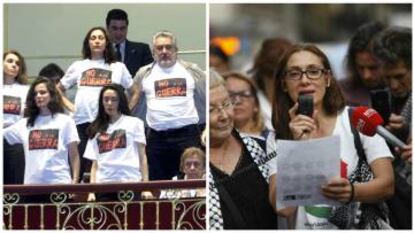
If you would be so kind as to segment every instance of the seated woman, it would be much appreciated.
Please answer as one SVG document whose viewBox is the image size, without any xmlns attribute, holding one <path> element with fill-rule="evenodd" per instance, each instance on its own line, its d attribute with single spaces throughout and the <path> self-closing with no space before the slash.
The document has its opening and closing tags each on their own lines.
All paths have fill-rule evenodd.
<svg viewBox="0 0 414 233">
<path fill-rule="evenodd" d="M 394 177 L 391 162 L 393 158 L 384 140 L 378 135 L 370 137 L 352 131 L 350 123 L 349 114 L 342 95 L 333 74 L 327 57 L 320 49 L 312 45 L 297 45 L 288 51 L 281 63 L 280 69 L 276 74 L 276 81 L 275 85 L 276 91 L 272 115 L 273 125 L 277 132 L 277 139 L 294 140 L 303 140 L 338 135 L 340 139 L 340 149 L 341 167 L 345 169 L 346 178 L 338 177 L 331 178 L 328 182 L 321 187 L 321 193 L 327 198 L 338 201 L 347 207 L 356 202 L 361 204 L 360 210 L 345 211 L 342 216 L 342 222 L 335 218 L 343 208 L 335 208 L 325 205 L 303 206 L 292 208 L 278 209 L 279 214 L 290 216 L 296 213 L 295 229 L 302 229 L 372 228 L 387 228 L 386 213 L 380 209 L 382 201 L 392 196 L 394 191 Z M 297 113 L 298 107 L 298 97 L 303 94 L 311 95 L 313 99 L 314 111 L 311 117 Z M 272 163 L 270 187 L 270 197 L 273 207 L 276 207 L 276 163 Z M 355 223 L 353 217 L 360 211 L 361 213 L 359 223 Z M 361 147 L 354 142 L 354 134 L 356 139 L 360 138 Z M 357 148 L 360 148 L 364 155 L 359 154 Z M 368 205 L 368 203 L 375 203 L 375 205 Z"/>
<path fill-rule="evenodd" d="M 66 184 L 77 183 L 80 166 L 77 147 L 79 140 L 75 123 L 72 118 L 64 114 L 62 99 L 53 82 L 46 78 L 37 78 L 31 85 L 26 99 L 27 111 L 27 117 L 23 118 L 3 131 L 3 136 L 11 146 L 18 143 L 23 144 L 26 163 L 24 178 L 24 184 Z M 25 202 L 50 202 L 48 195 L 36 195 L 25 198 Z"/>
<path fill-rule="evenodd" d="M 84 157 L 93 161 L 91 171 L 91 183 L 124 182 L 131 182 L 148 181 L 148 171 L 145 150 L 146 141 L 143 122 L 138 118 L 130 116 L 127 99 L 124 92 L 124 88 L 118 84 L 108 84 L 102 88 L 99 97 L 98 115 L 87 130 L 89 137 L 85 152 Z M 117 193 L 104 193 L 95 195 L 91 192 L 88 197 L 88 201 L 118 201 Z M 146 191 L 141 193 L 143 198 L 148 198 L 152 196 L 150 192 Z"/>
<path fill-rule="evenodd" d="M 181 157 L 180 162 L 180 175 L 173 177 L 173 180 L 182 180 L 201 179 L 205 179 L 205 163 L 206 165 L 205 153 L 200 149 L 196 147 L 190 147 L 185 149 Z M 177 198 L 200 197 L 206 196 L 205 188 L 201 188 L 199 189 L 178 189 L 162 190 L 160 194 L 160 198 L 165 198 L 172 199 Z"/>
<path fill-rule="evenodd" d="M 273 211 L 268 198 L 268 181 L 269 177 L 268 170 L 267 157 L 264 151 L 256 140 L 247 136 L 242 136 L 234 129 L 233 110 L 233 103 L 226 89 L 224 80 L 215 72 L 211 70 L 210 77 L 210 105 L 209 109 L 210 117 L 210 168 L 208 176 L 210 198 L 209 199 L 210 229 L 277 229 L 277 219 L 276 215 Z"/>
<path fill-rule="evenodd" d="M 233 72 L 229 73 L 223 74 L 223 77 L 226 81 L 226 86 L 230 96 L 234 105 L 233 109 L 234 113 L 233 119 L 235 128 L 241 132 L 246 133 L 253 136 L 261 136 L 266 138 L 270 131 L 265 127 L 257 94 L 256 88 L 252 80 L 243 75 L 239 73 Z"/>
</svg>

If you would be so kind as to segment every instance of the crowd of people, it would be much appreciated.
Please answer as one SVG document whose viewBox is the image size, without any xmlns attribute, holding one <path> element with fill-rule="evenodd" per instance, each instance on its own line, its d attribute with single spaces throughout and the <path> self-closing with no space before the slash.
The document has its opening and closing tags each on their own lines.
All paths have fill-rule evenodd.
<svg viewBox="0 0 414 233">
<path fill-rule="evenodd" d="M 171 31 L 158 31 L 153 36 L 151 45 L 126 39 L 129 23 L 127 13 L 119 8 L 107 12 L 106 27 L 93 27 L 87 31 L 82 44 L 82 60 L 74 61 L 65 72 L 54 63 L 47 64 L 30 84 L 24 56 L 15 50 L 6 50 L 3 55 L 3 108 L 4 184 L 64 184 L 130 182 L 166 180 L 208 179 L 208 189 L 161 190 L 159 198 L 183 198 L 209 195 L 209 229 L 412 229 L 412 138 L 411 29 L 372 22 L 361 25 L 350 39 L 346 61 L 347 77 L 339 81 L 326 54 L 317 45 L 291 41 L 284 38 L 271 38 L 263 40 L 262 46 L 252 60 L 254 66 L 245 74 L 231 68 L 231 58 L 217 45 L 210 45 L 209 100 L 208 129 L 206 129 L 206 73 L 195 64 L 179 59 L 177 38 Z M 303 141 L 323 138 L 337 135 L 340 143 L 338 171 L 340 177 L 328 177 L 319 189 L 323 197 L 336 202 L 339 206 L 325 204 L 285 206 L 277 200 L 279 184 L 275 181 L 286 172 L 278 168 L 278 140 Z M 384 120 L 384 128 L 397 137 L 405 145 L 396 147 L 378 134 L 368 136 L 358 132 L 352 123 L 353 111 L 355 106 L 369 106 L 376 110 Z M 117 193 L 89 193 L 87 201 L 117 201 Z M 299 98 L 304 95 L 312 97 L 310 114 L 299 112 Z M 49 195 L 32 195 L 23 200 L 29 202 L 49 202 Z M 153 198 L 155 193 L 143 191 L 134 195 L 134 200 Z M 209 164 L 206 164 L 205 145 L 209 145 Z"/>
<path fill-rule="evenodd" d="M 177 37 L 170 31 L 160 31 L 154 34 L 150 49 L 148 44 L 130 41 L 126 38 L 129 24 L 127 12 L 120 9 L 112 9 L 107 13 L 106 27 L 93 27 L 87 31 L 82 44 L 82 60 L 74 61 L 65 72 L 55 63 L 47 64 L 29 84 L 25 59 L 17 50 L 7 50 L 3 56 L 4 91 L 3 95 L 4 111 L 3 138 L 4 152 L 4 184 L 62 184 L 136 182 L 158 180 L 170 180 L 176 177 L 183 179 L 205 179 L 205 148 L 201 137 L 205 127 L 205 73 L 195 64 L 180 60 L 177 55 L 178 50 Z M 117 193 L 89 193 L 87 201 L 117 201 Z M 30 196 L 23 201 L 32 202 L 50 202 L 49 195 Z M 153 198 L 153 194 L 149 190 L 133 195 L 137 198 Z M 191 196 L 205 196 L 204 190 L 199 190 Z M 188 148 L 194 149 L 188 152 Z"/>
<path fill-rule="evenodd" d="M 317 45 L 307 43 L 290 41 L 283 38 L 271 38 L 263 40 L 262 46 L 254 58 L 252 69 L 245 74 L 230 68 L 223 70 L 221 66 L 210 74 L 210 168 L 209 172 L 210 196 L 210 229 L 412 229 L 411 158 L 412 154 L 411 137 L 411 28 L 391 26 L 378 22 L 368 22 L 358 27 L 350 40 L 346 59 L 347 77 L 338 82 L 327 56 Z M 278 200 L 277 175 L 285 175 L 284 170 L 278 170 L 278 140 L 304 141 L 332 136 L 338 136 L 340 143 L 338 177 L 328 177 L 319 189 L 321 194 L 340 205 L 312 205 L 286 206 Z M 356 106 L 367 106 L 376 110 L 384 120 L 384 128 L 401 140 L 404 146 L 396 147 L 378 134 L 370 137 L 359 132 L 351 122 Z M 299 111 L 299 97 L 303 95 L 312 96 L 312 112 L 306 114 Z M 231 57 L 224 59 L 231 68 Z M 211 62 L 209 68 L 214 69 L 217 62 Z M 220 54 L 215 47 L 213 54 Z M 269 203 L 273 211 L 268 211 Z"/>
</svg>

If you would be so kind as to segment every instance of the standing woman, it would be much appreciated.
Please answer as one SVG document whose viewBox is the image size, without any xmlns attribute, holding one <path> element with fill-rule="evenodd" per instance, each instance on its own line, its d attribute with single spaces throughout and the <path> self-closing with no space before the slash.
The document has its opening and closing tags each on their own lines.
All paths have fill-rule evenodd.
<svg viewBox="0 0 414 233">
<path fill-rule="evenodd" d="M 12 125 L 22 118 L 24 112 L 26 97 L 29 87 L 27 85 L 28 79 L 26 66 L 24 58 L 20 53 L 14 50 L 9 50 L 3 53 L 3 129 L 4 129 Z M 8 144 L 6 140 L 3 140 L 3 153 L 4 163 L 3 170 L 4 184 L 23 184 L 25 163 L 23 146 L 19 144 L 12 145 Z"/>
<path fill-rule="evenodd" d="M 132 84 L 131 76 L 125 65 L 121 62 L 117 62 L 113 48 L 109 41 L 108 36 L 104 28 L 100 27 L 94 27 L 89 30 L 84 38 L 82 52 L 84 60 L 74 62 L 68 69 L 65 75 L 60 81 L 57 86 L 63 92 L 69 88 L 76 84 L 78 88 L 76 92 L 74 113 L 73 117 L 77 126 L 78 133 L 81 141 L 78 148 L 80 156 L 82 157 L 85 149 L 88 138 L 86 130 L 90 124 L 96 117 L 98 110 L 98 102 L 99 94 L 103 86 L 107 84 L 114 83 L 120 84 L 125 88 L 131 88 Z M 90 162 L 85 159 L 81 160 L 80 180 L 82 180 L 84 172 L 90 170 Z M 69 101 L 65 98 L 66 106 Z M 131 90 L 133 94 L 135 90 Z"/>
<path fill-rule="evenodd" d="M 268 129 L 272 129 L 271 117 L 272 111 L 271 105 L 274 97 L 275 89 L 273 84 L 274 82 L 274 76 L 275 72 L 279 69 L 279 63 L 283 56 L 290 47 L 292 47 L 292 43 L 285 38 L 277 37 L 273 38 L 268 38 L 263 41 L 260 49 L 256 55 L 254 59 L 254 63 L 252 69 L 248 71 L 252 75 L 252 79 L 256 84 L 258 89 L 257 93 L 265 123 L 265 124 Z"/>
<path fill-rule="evenodd" d="M 87 130 L 89 138 L 85 152 L 84 157 L 93 161 L 91 171 L 91 183 L 124 182 L 131 182 L 148 181 L 148 170 L 145 152 L 145 147 L 146 141 L 143 122 L 138 118 L 130 116 L 127 99 L 124 93 L 124 88 L 117 84 L 110 84 L 103 87 L 100 93 L 99 102 L 98 114 Z M 89 202 L 96 199 L 99 201 L 118 201 L 116 193 L 100 194 L 95 195 L 91 193 L 88 198 Z M 143 198 L 151 197 L 151 193 L 146 192 L 142 193 Z"/>
<path fill-rule="evenodd" d="M 371 137 L 352 132 L 349 118 L 348 107 L 345 106 L 344 99 L 333 74 L 327 57 L 320 49 L 312 45 L 296 45 L 287 52 L 280 64 L 280 70 L 276 73 L 275 92 L 272 117 L 273 125 L 277 132 L 277 139 L 292 140 L 303 140 L 326 137 L 333 135 L 338 135 L 340 139 L 340 150 L 341 166 L 346 168 L 346 177 L 334 177 L 321 187 L 321 193 L 328 198 L 349 206 L 354 203 L 361 204 L 361 218 L 358 224 L 354 224 L 353 216 L 357 215 L 357 209 L 354 214 L 350 211 L 343 212 L 341 218 L 334 218 L 340 213 L 331 206 L 324 205 L 302 206 L 295 208 L 280 210 L 278 214 L 290 215 L 292 210 L 296 210 L 296 229 L 302 229 L 375 228 L 386 228 L 386 214 L 380 207 L 383 200 L 392 196 L 394 191 L 394 179 L 391 162 L 393 157 L 384 140 L 378 135 Z M 297 113 L 298 107 L 298 97 L 303 94 L 311 95 L 313 99 L 314 111 L 312 117 L 307 116 Z M 270 198 L 275 208 L 276 202 L 276 163 L 271 167 Z M 358 145 L 354 141 L 354 135 L 360 138 L 361 150 L 364 154 L 365 160 L 357 150 Z M 369 168 L 373 173 L 368 173 Z"/>
<path fill-rule="evenodd" d="M 9 144 L 22 143 L 24 147 L 26 164 L 24 179 L 24 184 L 67 184 L 76 183 L 79 171 L 79 163 L 77 147 L 79 140 L 73 119 L 63 113 L 63 107 L 61 97 L 54 83 L 50 80 L 46 78 L 38 78 L 31 85 L 26 99 L 27 109 L 27 116 L 4 130 L 4 137 Z"/>
<path fill-rule="evenodd" d="M 233 103 L 226 89 L 224 80 L 216 72 L 210 71 L 210 104 L 209 108 L 210 118 L 210 167 L 208 177 L 210 198 L 209 199 L 210 229 L 277 229 L 277 218 L 273 211 L 268 198 L 269 189 L 268 182 L 269 177 L 267 160 L 269 159 L 257 140 L 247 136 L 242 136 L 234 129 L 233 112 Z"/>
<path fill-rule="evenodd" d="M 246 133 L 253 136 L 260 136 L 266 139 L 269 131 L 265 126 L 255 85 L 252 80 L 241 74 L 236 72 L 223 73 L 223 77 L 226 81 L 226 86 L 231 99 L 234 105 L 233 109 L 234 111 L 234 122 L 235 128 L 241 132 Z"/>
</svg>

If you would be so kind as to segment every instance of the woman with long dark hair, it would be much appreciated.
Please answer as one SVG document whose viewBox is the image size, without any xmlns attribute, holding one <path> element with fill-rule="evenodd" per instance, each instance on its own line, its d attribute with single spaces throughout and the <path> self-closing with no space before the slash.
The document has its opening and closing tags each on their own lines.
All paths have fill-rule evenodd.
<svg viewBox="0 0 414 233">
<path fill-rule="evenodd" d="M 79 168 L 79 164 L 77 146 L 79 140 L 74 121 L 68 116 L 63 113 L 63 106 L 60 94 L 57 90 L 55 84 L 50 80 L 46 78 L 38 78 L 31 84 L 26 101 L 27 108 L 26 117 L 4 130 L 4 137 L 9 144 L 13 144 L 20 143 L 24 146 L 26 165 L 24 177 L 24 184 L 66 184 L 77 183 Z"/>
<path fill-rule="evenodd" d="M 93 161 L 91 171 L 91 183 L 124 182 L 131 182 L 148 181 L 148 171 L 145 150 L 146 141 L 143 122 L 138 118 L 130 116 L 127 99 L 124 93 L 124 88 L 117 84 L 110 84 L 103 87 L 99 96 L 99 102 L 98 113 L 96 118 L 87 129 L 89 139 L 85 150 L 84 157 Z M 118 199 L 116 193 L 104 194 L 97 194 L 97 196 L 91 193 L 88 198 L 89 201 L 97 200 L 102 201 L 113 201 Z M 143 192 L 142 196 L 146 198 L 152 195 L 148 192 Z"/>
<path fill-rule="evenodd" d="M 345 105 L 345 101 L 334 77 L 328 58 L 320 49 L 313 45 L 296 45 L 287 52 L 280 64 L 280 69 L 276 74 L 272 119 L 276 134 L 276 139 L 293 140 L 303 140 L 327 137 L 333 135 L 338 135 L 340 139 L 340 153 L 341 163 L 344 168 L 345 177 L 337 177 L 331 178 L 321 187 L 320 192 L 326 197 L 344 204 L 345 208 L 335 208 L 325 205 L 301 206 L 294 208 L 279 210 L 279 214 L 288 216 L 296 212 L 296 221 L 295 228 L 300 229 L 375 228 L 387 228 L 385 209 L 382 209 L 383 200 L 392 196 L 394 188 L 394 179 L 391 162 L 393 157 L 384 140 L 379 136 L 368 137 L 358 133 L 351 128 L 348 109 Z M 309 95 L 313 97 L 313 113 L 311 117 L 297 113 L 298 107 L 298 99 L 300 95 Z M 276 205 L 276 163 L 272 163 L 270 183 L 270 198 L 274 208 Z M 360 204 L 361 215 L 359 223 L 355 223 L 353 217 L 357 215 L 358 209 L 352 207 Z M 361 146 L 358 146 L 354 138 L 360 142 Z M 277 172 L 283 174 L 283 170 Z M 349 211 L 343 211 L 346 207 Z"/>
<path fill-rule="evenodd" d="M 79 153 L 82 158 L 85 148 L 88 138 L 86 130 L 90 124 L 95 118 L 98 111 L 98 101 L 99 93 L 104 85 L 114 83 L 120 84 L 125 88 L 132 88 L 132 82 L 131 76 L 125 65 L 121 62 L 117 62 L 114 50 L 109 40 L 106 30 L 101 27 L 93 27 L 87 33 L 84 39 L 82 50 L 83 60 L 74 62 L 68 69 L 64 76 L 57 85 L 62 92 L 76 84 L 77 90 L 75 101 L 74 113 L 73 117 L 75 121 L 81 142 L 79 145 Z M 82 159 L 81 164 L 80 179 L 82 179 L 84 171 L 89 171 L 91 165 L 87 159 Z M 65 103 L 70 103 L 67 99 Z"/>
</svg>

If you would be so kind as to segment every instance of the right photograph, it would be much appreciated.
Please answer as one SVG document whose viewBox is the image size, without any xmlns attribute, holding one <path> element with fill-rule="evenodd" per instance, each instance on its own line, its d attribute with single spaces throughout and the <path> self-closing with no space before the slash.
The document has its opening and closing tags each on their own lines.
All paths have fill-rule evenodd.
<svg viewBox="0 0 414 233">
<path fill-rule="evenodd" d="M 412 4 L 209 4 L 209 124 L 208 213 L 209 230 L 238 229 L 357 229 L 361 230 L 400 229 L 412 229 Z"/>
</svg>

